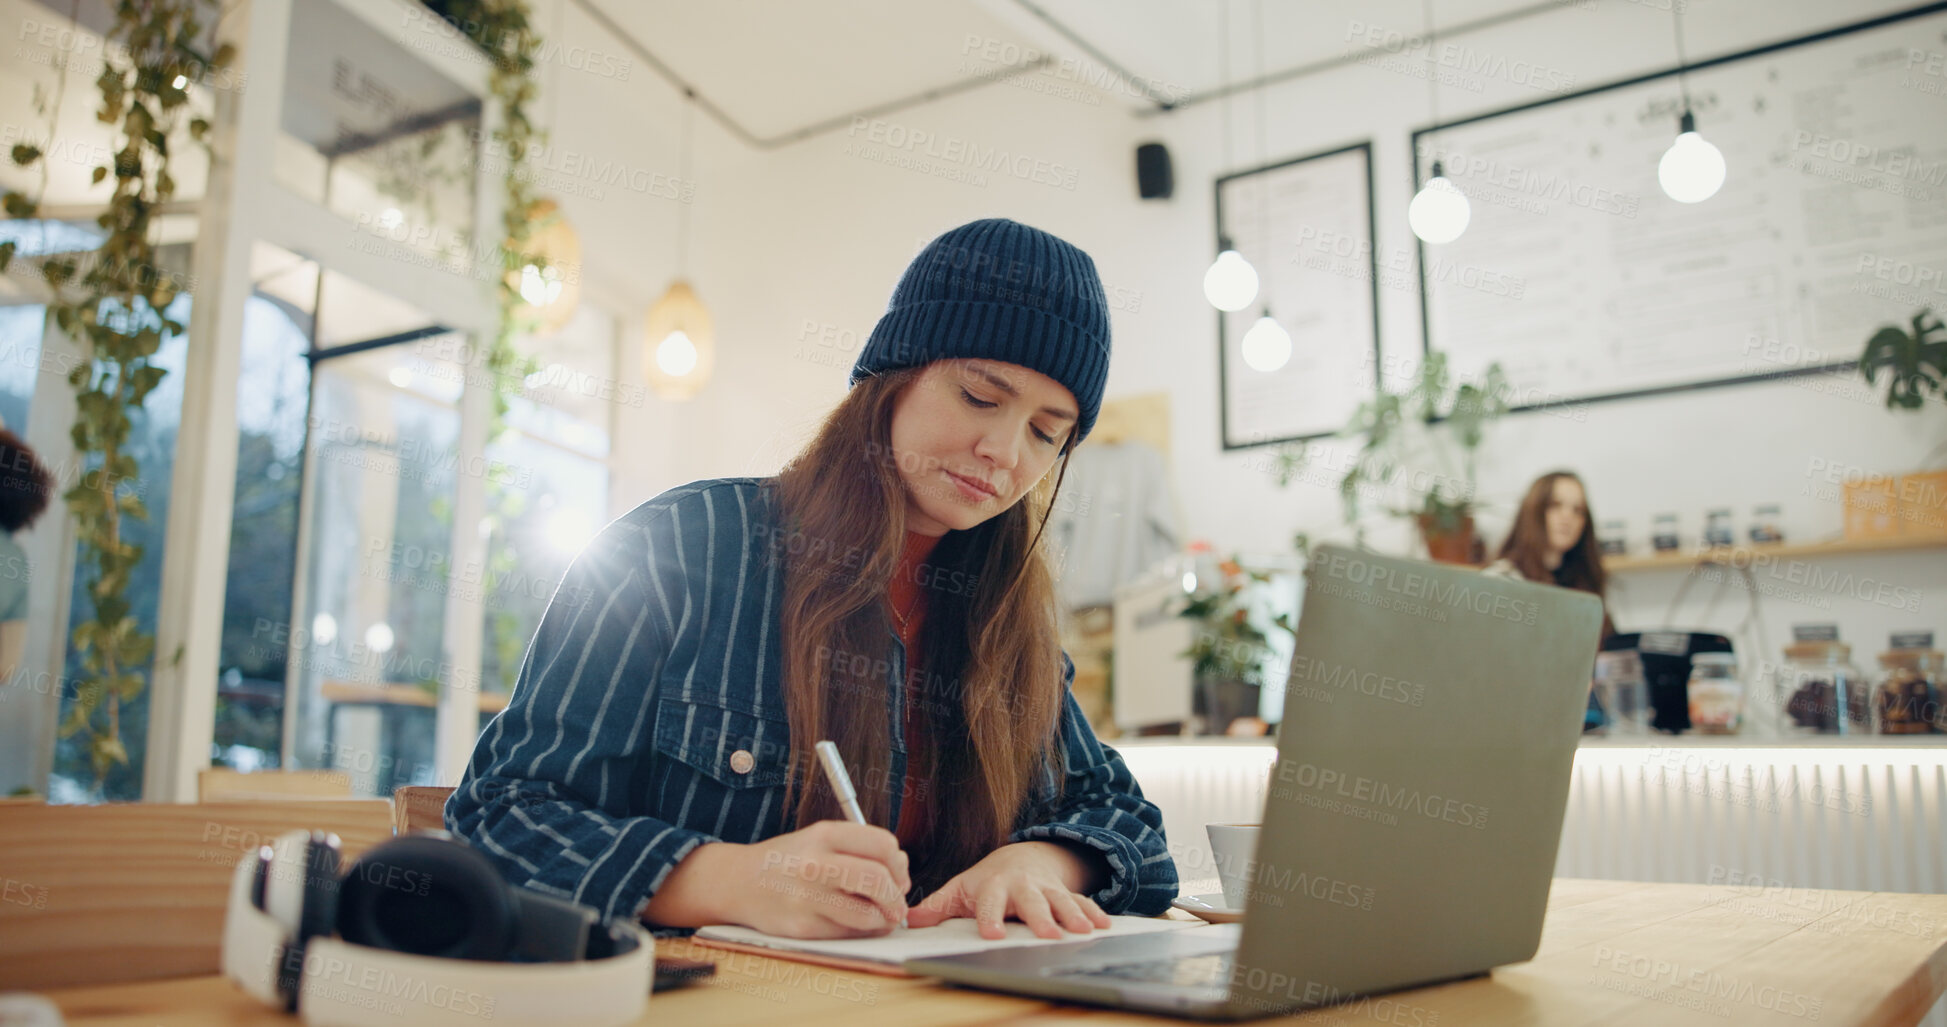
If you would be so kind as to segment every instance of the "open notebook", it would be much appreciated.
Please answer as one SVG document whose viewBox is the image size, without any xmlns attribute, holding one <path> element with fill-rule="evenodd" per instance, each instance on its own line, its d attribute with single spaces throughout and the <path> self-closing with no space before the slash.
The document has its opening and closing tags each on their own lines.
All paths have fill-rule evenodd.
<svg viewBox="0 0 1947 1027">
<path fill-rule="evenodd" d="M 1085 935 L 1068 933 L 1058 940 L 1038 937 L 1024 923 L 1005 923 L 1006 937 L 991 941 L 980 936 L 974 918 L 954 918 L 926 928 L 896 928 L 889 934 L 877 937 L 825 940 L 809 940 L 774 936 L 747 927 L 728 925 L 707 926 L 698 930 L 695 937 L 700 944 L 883 974 L 904 975 L 902 965 L 905 960 L 1003 948 L 1058 944 L 1122 935 L 1202 926 L 1202 922 L 1130 916 L 1112 916 L 1110 928 L 1096 930 Z"/>
</svg>

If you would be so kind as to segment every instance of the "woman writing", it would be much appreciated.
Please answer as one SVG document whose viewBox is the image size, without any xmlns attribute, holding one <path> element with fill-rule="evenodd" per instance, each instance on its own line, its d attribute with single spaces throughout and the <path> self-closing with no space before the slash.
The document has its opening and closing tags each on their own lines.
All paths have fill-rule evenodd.
<svg viewBox="0 0 1947 1027">
<path fill-rule="evenodd" d="M 1090 257 L 1054 236 L 1007 220 L 969 223 L 934 240 L 908 267 L 851 373 L 852 387 L 805 450 L 775 477 L 704 480 L 666 492 L 609 525 L 568 570 L 532 642 L 509 706 L 483 733 L 446 822 L 496 861 L 511 880 L 662 928 L 736 922 L 782 936 L 835 937 L 884 933 L 906 916 L 916 928 L 957 916 L 975 917 L 988 938 L 1014 917 L 1047 938 L 1107 925 L 1106 913 L 1161 913 L 1177 889 L 1158 810 L 1145 799 L 1119 756 L 1098 742 L 1067 690 L 1074 668 L 1058 646 L 1051 579 L 1038 541 L 1061 477 L 1045 487 L 1045 474 L 1090 432 L 1110 361 L 1107 301 Z M 847 823 L 812 751 L 819 739 L 833 739 L 850 769 L 868 825 Z"/>
</svg>

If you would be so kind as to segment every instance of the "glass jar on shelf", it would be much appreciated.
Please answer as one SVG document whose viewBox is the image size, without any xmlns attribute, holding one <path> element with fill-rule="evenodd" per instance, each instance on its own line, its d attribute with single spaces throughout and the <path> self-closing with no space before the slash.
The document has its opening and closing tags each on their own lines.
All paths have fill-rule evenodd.
<svg viewBox="0 0 1947 1027">
<path fill-rule="evenodd" d="M 1692 656 L 1691 671 L 1687 686 L 1688 708 L 1693 728 L 1700 734 L 1728 735 L 1737 733 L 1742 713 L 1744 688 L 1738 674 L 1735 654 L 1726 652 L 1705 652 Z"/>
<path fill-rule="evenodd" d="M 1777 503 L 1764 503 L 1754 507 L 1748 535 L 1751 543 L 1761 545 L 1782 543 L 1784 539 L 1782 528 L 1781 505 Z"/>
<path fill-rule="evenodd" d="M 1877 657 L 1883 672 L 1875 694 L 1873 712 L 1879 733 L 1897 735 L 1934 733 L 1942 730 L 1941 687 L 1945 658 L 1942 652 L 1931 648 L 1931 637 L 1929 633 L 1922 645 L 1902 645 L 1902 636 L 1894 635 L 1894 646 Z"/>
<path fill-rule="evenodd" d="M 1775 683 L 1780 713 L 1780 733 L 1787 736 L 1872 734 L 1873 730 L 1873 686 L 1851 661 L 1850 645 L 1833 640 L 1799 642 L 1786 647 L 1787 662 L 1779 669 Z"/>
<path fill-rule="evenodd" d="M 1599 524 L 1597 534 L 1599 552 L 1606 556 L 1622 556 L 1627 554 L 1626 521 L 1619 519 L 1603 520 Z"/>
<path fill-rule="evenodd" d="M 1647 684 L 1639 651 L 1634 649 L 1598 652 L 1592 688 L 1603 715 L 1602 732 L 1612 736 L 1632 737 L 1648 735 L 1650 718 Z"/>
<path fill-rule="evenodd" d="M 1655 515 L 1651 536 L 1652 546 L 1657 553 L 1676 551 L 1680 545 L 1677 516 L 1674 512 Z"/>
<path fill-rule="evenodd" d="M 1702 541 L 1706 548 L 1727 547 L 1736 543 L 1731 508 L 1716 508 L 1707 511 Z"/>
</svg>

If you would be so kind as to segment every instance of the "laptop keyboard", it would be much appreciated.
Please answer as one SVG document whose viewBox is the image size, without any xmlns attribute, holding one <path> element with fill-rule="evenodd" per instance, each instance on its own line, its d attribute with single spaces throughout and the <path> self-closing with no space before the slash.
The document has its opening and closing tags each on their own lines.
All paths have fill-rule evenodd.
<svg viewBox="0 0 1947 1027">
<path fill-rule="evenodd" d="M 1234 963 L 1235 951 L 1206 955 L 1125 963 L 1074 971 L 1063 976 L 1109 978 L 1184 987 L 1227 989 Z"/>
</svg>

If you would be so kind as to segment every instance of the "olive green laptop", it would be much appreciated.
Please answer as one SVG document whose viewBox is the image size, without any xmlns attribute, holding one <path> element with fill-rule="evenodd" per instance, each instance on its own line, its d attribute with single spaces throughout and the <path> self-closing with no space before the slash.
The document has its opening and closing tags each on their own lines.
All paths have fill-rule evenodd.
<svg viewBox="0 0 1947 1027">
<path fill-rule="evenodd" d="M 1476 571 L 1323 546 L 1311 558 L 1279 736 L 1243 924 L 907 961 L 907 970 L 970 986 L 1206 1019 L 1237 1019 L 1336 1003 L 1478 973 L 1532 957 L 1539 941 L 1603 616 L 1599 599 L 1587 593 L 1488 576 Z"/>
</svg>

